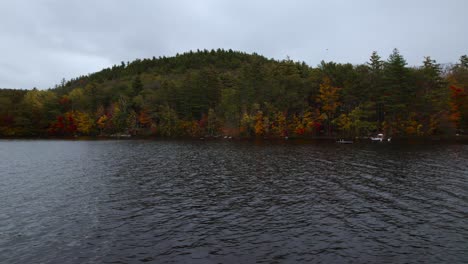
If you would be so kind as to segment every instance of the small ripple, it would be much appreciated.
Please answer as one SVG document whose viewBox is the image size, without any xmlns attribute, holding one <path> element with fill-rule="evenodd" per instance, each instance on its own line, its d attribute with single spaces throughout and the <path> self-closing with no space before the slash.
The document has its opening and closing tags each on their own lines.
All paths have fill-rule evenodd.
<svg viewBox="0 0 468 264">
<path fill-rule="evenodd" d="M 6 172 L 1 174 L 0 189 L 0 253 L 8 263 L 50 262 L 50 258 L 61 263 L 117 263 L 156 262 L 167 263 L 312 262 L 317 263 L 360 262 L 468 262 L 465 246 L 468 238 L 468 198 L 466 148 L 442 146 L 429 151 L 411 146 L 356 145 L 344 148 L 333 145 L 289 145 L 255 146 L 243 143 L 156 141 L 59 142 L 48 155 L 37 155 L 54 141 L 49 141 L 39 145 L 22 160 L 27 144 L 9 145 L 12 155 L 0 154 L 8 160 L 0 165 Z"/>
</svg>

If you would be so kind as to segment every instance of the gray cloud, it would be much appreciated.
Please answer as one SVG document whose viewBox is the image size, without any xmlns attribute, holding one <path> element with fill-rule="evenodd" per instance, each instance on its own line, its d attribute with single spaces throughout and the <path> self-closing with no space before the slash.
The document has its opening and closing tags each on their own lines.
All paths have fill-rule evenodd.
<svg viewBox="0 0 468 264">
<path fill-rule="evenodd" d="M 63 78 L 67 79 L 90 73 L 123 61 L 155 56 L 170 56 L 190 50 L 220 48 L 254 52 L 277 59 L 282 59 L 287 56 L 316 66 L 321 60 L 343 62 L 364 63 L 374 49 L 385 59 L 393 48 L 398 48 L 405 57 L 410 65 L 418 65 L 428 54 L 441 63 L 456 61 L 459 56 L 467 53 L 468 39 L 465 28 L 468 22 L 465 12 L 468 8 L 468 1 L 460 0 L 438 1 L 434 0 L 394 1 L 357 0 L 309 1 L 305 0 L 273 1 L 174 0 L 169 1 L 77 0 L 64 1 L 56 0 L 17 0 L 0 2 L 0 32 L 2 37 L 0 43 L 0 87 L 25 88 L 50 88 Z"/>
</svg>

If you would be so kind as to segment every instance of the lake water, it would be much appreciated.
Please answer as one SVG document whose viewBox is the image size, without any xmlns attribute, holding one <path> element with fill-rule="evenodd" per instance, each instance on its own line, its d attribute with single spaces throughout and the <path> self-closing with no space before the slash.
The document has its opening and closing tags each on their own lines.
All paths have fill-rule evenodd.
<svg viewBox="0 0 468 264">
<path fill-rule="evenodd" d="M 468 145 L 378 144 L 286 143 L 205 141 L 41 141 L 1 140 L 0 145 L 0 263 L 251 263 L 255 262 L 276 263 L 417 263 L 468 263 Z"/>
</svg>

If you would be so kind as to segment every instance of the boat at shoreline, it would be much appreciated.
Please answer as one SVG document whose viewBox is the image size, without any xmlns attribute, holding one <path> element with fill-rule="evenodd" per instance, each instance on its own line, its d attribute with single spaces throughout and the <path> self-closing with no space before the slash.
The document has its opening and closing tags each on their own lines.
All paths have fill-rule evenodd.
<svg viewBox="0 0 468 264">
<path fill-rule="evenodd" d="M 345 144 L 351 144 L 355 143 L 351 140 L 347 140 L 341 139 L 335 142 L 338 142 L 336 143 Z"/>
<path fill-rule="evenodd" d="M 382 142 L 386 141 L 389 142 L 391 141 L 391 137 L 387 138 L 386 139 L 382 133 L 378 133 L 380 134 L 376 134 L 378 135 L 374 137 L 375 136 L 370 137 L 371 141 L 376 142 Z"/>
</svg>

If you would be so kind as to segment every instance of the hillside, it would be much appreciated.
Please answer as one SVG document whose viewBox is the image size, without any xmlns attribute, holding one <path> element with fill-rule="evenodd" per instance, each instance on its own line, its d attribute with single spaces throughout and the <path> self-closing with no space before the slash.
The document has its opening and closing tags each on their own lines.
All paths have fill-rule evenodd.
<svg viewBox="0 0 468 264">
<path fill-rule="evenodd" d="M 330 62 L 323 62 L 316 67 L 288 60 L 279 61 L 268 59 L 257 54 L 249 54 L 228 50 L 204 51 L 186 53 L 168 58 L 164 57 L 139 60 L 114 66 L 92 74 L 67 81 L 48 91 L 30 90 L 0 90 L 0 137 L 34 137 L 105 136 L 120 134 L 129 134 L 141 136 L 194 137 L 226 135 L 248 137 L 366 136 L 378 132 L 393 136 L 453 135 L 467 130 L 468 110 L 468 60 L 466 56 L 461 57 L 460 62 L 443 74 L 439 64 L 427 57 L 423 67 L 409 68 L 402 55 L 396 49 L 387 60 L 382 60 L 374 51 L 368 63 L 361 65 L 341 64 Z"/>
</svg>

